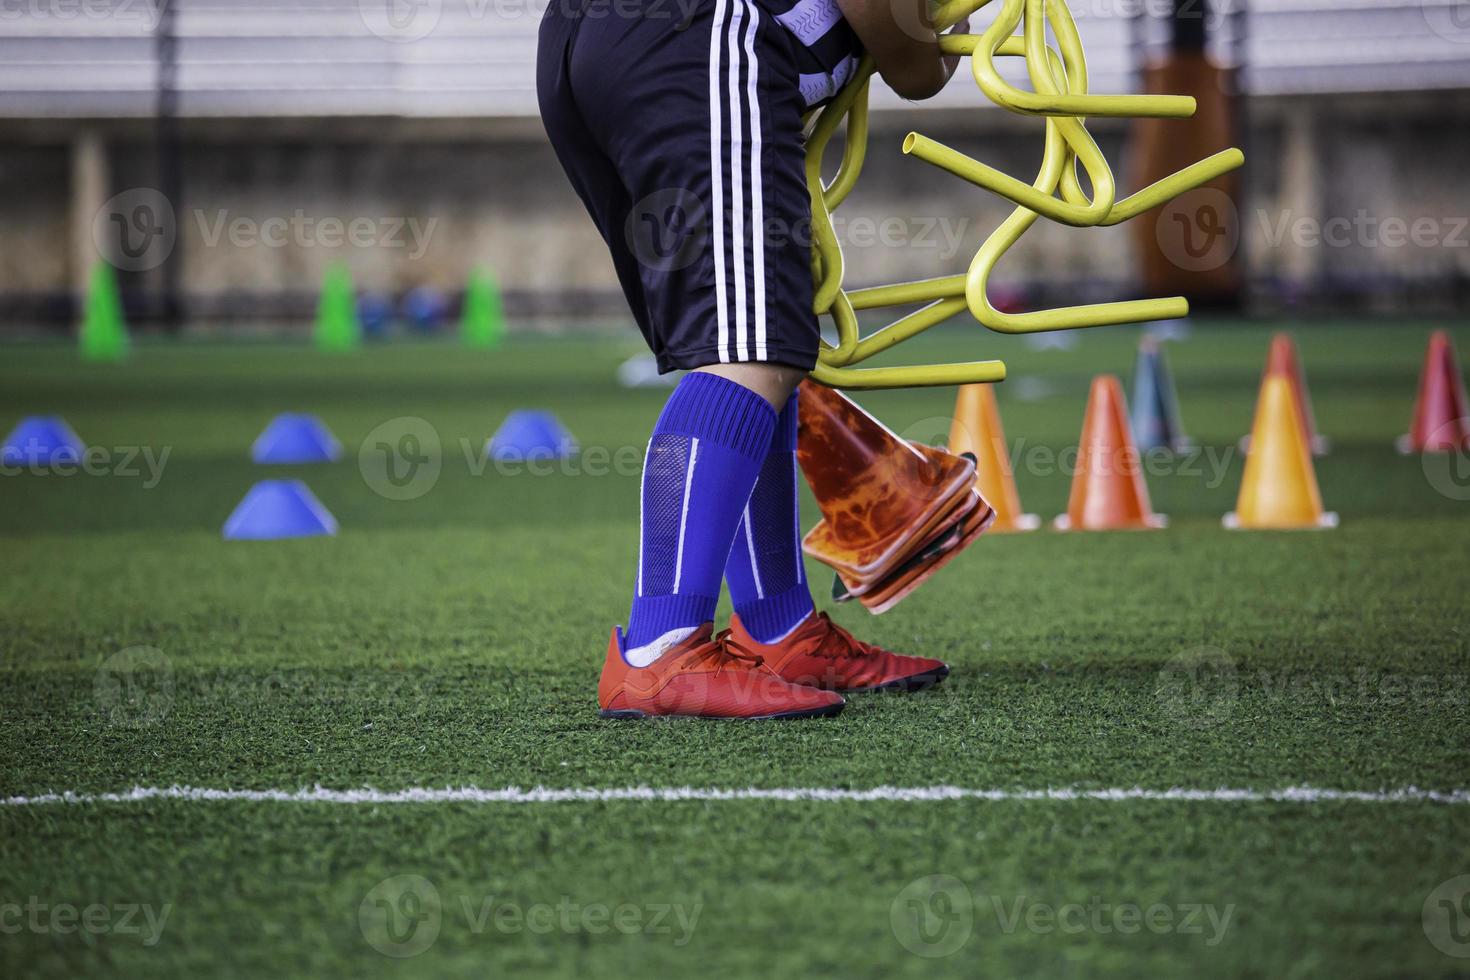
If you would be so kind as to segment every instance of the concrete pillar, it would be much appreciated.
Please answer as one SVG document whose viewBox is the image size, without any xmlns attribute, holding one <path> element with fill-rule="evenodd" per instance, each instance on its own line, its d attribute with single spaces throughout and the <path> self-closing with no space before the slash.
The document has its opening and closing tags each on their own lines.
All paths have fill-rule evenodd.
<svg viewBox="0 0 1470 980">
<path fill-rule="evenodd" d="M 1279 241 L 1269 242 L 1258 253 L 1271 267 L 1262 271 L 1279 275 L 1286 281 L 1300 285 L 1310 285 L 1320 278 L 1323 259 L 1323 247 L 1309 236 L 1304 245 L 1294 232 L 1299 222 L 1314 222 L 1318 228 L 1324 216 L 1322 148 L 1316 112 L 1303 106 L 1286 115 L 1283 134 L 1280 191 L 1275 212 L 1251 216 L 1257 235 L 1264 230 L 1269 237 L 1282 236 Z"/>
<path fill-rule="evenodd" d="M 105 141 L 96 129 L 84 129 L 73 138 L 71 153 L 70 284 L 73 295 L 79 304 L 85 296 L 92 267 L 102 256 L 94 239 L 94 219 L 109 198 L 110 180 Z"/>
</svg>

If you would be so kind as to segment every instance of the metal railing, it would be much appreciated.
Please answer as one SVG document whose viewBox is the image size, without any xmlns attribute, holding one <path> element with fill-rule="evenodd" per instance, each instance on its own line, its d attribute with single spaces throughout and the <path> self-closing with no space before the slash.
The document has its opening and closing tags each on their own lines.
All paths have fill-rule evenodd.
<svg viewBox="0 0 1470 980">
<path fill-rule="evenodd" d="M 178 113 L 184 116 L 325 116 L 522 117 L 535 115 L 534 68 L 537 27 L 545 0 L 123 0 L 0 0 L 0 117 L 148 117 L 157 111 L 158 91 L 169 71 L 161 71 L 155 34 L 172 13 Z M 1211 50 L 1219 61 L 1243 68 L 1243 89 L 1260 95 L 1470 88 L 1470 23 L 1461 0 L 1212 0 Z M 1099 89 L 1133 92 L 1138 65 L 1167 40 L 1169 3 L 1158 0 L 1079 0 L 1073 7 Z M 958 87 L 923 106 L 974 106 L 972 95 Z M 903 105 L 893 94 L 877 86 L 872 103 L 877 111 Z M 982 30 L 994 11 L 986 9 L 971 29 Z"/>
</svg>

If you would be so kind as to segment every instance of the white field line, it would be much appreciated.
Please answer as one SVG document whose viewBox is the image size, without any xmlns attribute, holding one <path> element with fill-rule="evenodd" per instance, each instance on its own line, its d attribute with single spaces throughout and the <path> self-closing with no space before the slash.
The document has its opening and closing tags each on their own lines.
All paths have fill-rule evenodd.
<svg viewBox="0 0 1470 980">
<path fill-rule="evenodd" d="M 1184 789 L 1106 788 L 990 789 L 949 786 L 911 787 L 879 787 L 870 789 L 758 788 L 733 789 L 678 787 L 484 789 L 475 787 L 413 788 L 399 790 L 306 788 L 299 789 L 233 790 L 173 785 L 166 787 L 136 787 L 122 792 L 100 793 L 67 792 L 0 798 L 0 807 L 137 803 L 152 801 L 314 803 L 356 805 L 403 804 L 534 804 L 625 801 L 660 802 L 755 800 L 785 802 L 891 802 L 922 803 L 965 800 L 993 802 L 1046 801 L 1233 803 L 1426 803 L 1456 805 L 1470 804 L 1470 789 L 1438 791 L 1409 787 L 1376 791 L 1353 791 L 1300 786 L 1276 790 L 1228 789 Z"/>
</svg>

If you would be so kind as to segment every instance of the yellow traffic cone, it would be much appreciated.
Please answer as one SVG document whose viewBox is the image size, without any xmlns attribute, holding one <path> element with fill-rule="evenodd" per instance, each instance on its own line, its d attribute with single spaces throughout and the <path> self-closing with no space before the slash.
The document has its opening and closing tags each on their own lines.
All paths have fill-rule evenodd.
<svg viewBox="0 0 1470 980">
<path fill-rule="evenodd" d="M 987 383 L 960 386 L 947 446 L 949 452 L 956 455 L 968 453 L 976 458 L 976 488 L 997 514 L 990 533 L 1029 531 L 1041 526 L 1038 515 L 1023 513 L 1015 483 L 1006 441 L 992 386 Z"/>
<path fill-rule="evenodd" d="M 1260 529 L 1306 529 L 1335 527 L 1338 522 L 1337 514 L 1324 511 L 1302 420 L 1302 411 L 1288 376 L 1274 373 L 1264 379 L 1258 400 L 1237 508 L 1222 519 L 1227 528 Z"/>
</svg>

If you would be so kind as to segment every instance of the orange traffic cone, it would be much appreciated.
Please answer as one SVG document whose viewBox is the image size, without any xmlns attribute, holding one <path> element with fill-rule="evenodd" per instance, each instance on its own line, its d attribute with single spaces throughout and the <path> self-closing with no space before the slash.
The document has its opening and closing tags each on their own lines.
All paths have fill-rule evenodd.
<svg viewBox="0 0 1470 980">
<path fill-rule="evenodd" d="M 1431 335 L 1420 377 L 1412 424 L 1409 433 L 1399 438 L 1396 445 L 1401 453 L 1450 452 L 1470 450 L 1470 418 L 1467 413 L 1465 388 L 1451 339 L 1446 331 L 1440 330 Z"/>
<path fill-rule="evenodd" d="M 1273 335 L 1265 368 L 1262 375 L 1262 383 L 1271 376 L 1278 375 L 1284 377 L 1289 381 L 1299 410 L 1298 414 L 1304 441 L 1313 456 L 1325 456 L 1330 448 L 1330 441 L 1318 432 L 1313 408 L 1303 369 L 1292 337 L 1284 332 Z M 1240 442 L 1240 450 L 1249 454 L 1251 436 L 1247 435 Z"/>
<path fill-rule="evenodd" d="M 1300 411 L 1288 376 L 1270 375 L 1263 382 L 1256 410 L 1251 439 L 1236 510 L 1224 516 L 1223 523 L 1228 528 L 1261 529 L 1303 529 L 1336 527 L 1338 521 L 1336 513 L 1324 512 L 1310 454 L 1303 436 Z"/>
<path fill-rule="evenodd" d="M 966 494 L 957 510 L 960 515 L 951 519 L 896 568 L 872 582 L 854 582 L 838 571 L 838 582 L 848 597 L 856 597 L 874 616 L 886 612 L 910 594 L 952 560 L 993 524 L 994 513 L 973 488 Z"/>
<path fill-rule="evenodd" d="M 1122 387 L 1114 375 L 1099 375 L 1093 380 L 1083 426 L 1082 438 L 1067 513 L 1056 518 L 1053 525 L 1059 530 L 1151 529 L 1165 527 L 1168 519 L 1152 512 L 1139 454 L 1132 437 Z"/>
<path fill-rule="evenodd" d="M 948 514 L 974 483 L 975 465 L 966 459 L 904 440 L 836 390 L 804 380 L 800 388 L 797 458 L 824 518 L 803 539 L 806 552 L 856 579 L 868 579 L 901 561 L 910 547 L 922 543 L 922 535 Z"/>
<path fill-rule="evenodd" d="M 994 522 L 994 511 L 975 488 L 975 466 L 970 459 L 903 440 L 840 393 L 805 381 L 800 392 L 797 457 L 824 517 L 803 539 L 803 550 L 836 570 L 833 597 L 840 602 L 855 598 L 875 615 L 892 608 L 959 554 Z"/>
<path fill-rule="evenodd" d="M 1041 520 L 1036 515 L 1023 513 L 1015 483 L 1007 445 L 992 386 L 988 384 L 970 384 L 959 388 L 953 420 L 947 444 L 948 451 L 956 455 L 968 453 L 976 458 L 976 488 L 997 513 L 991 533 L 1029 531 L 1038 528 Z"/>
</svg>

